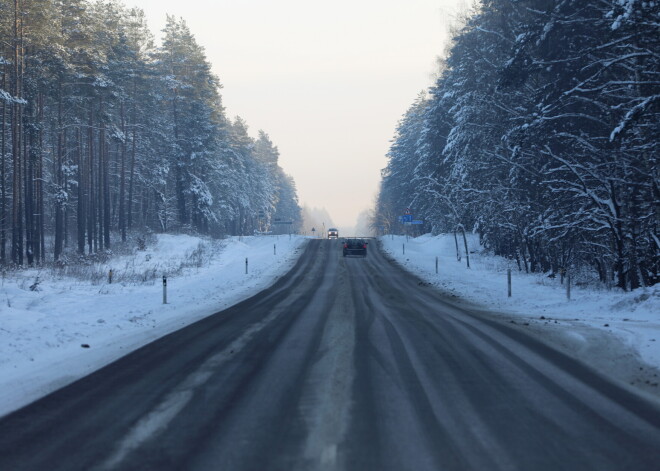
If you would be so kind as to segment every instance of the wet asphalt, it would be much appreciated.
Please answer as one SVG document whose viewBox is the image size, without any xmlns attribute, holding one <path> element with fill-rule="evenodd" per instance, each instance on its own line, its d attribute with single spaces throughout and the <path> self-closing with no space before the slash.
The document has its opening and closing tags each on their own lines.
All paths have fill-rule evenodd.
<svg viewBox="0 0 660 471">
<path fill-rule="evenodd" d="M 379 470 L 617 470 L 660 470 L 660 406 L 526 333 L 463 306 L 402 270 L 380 252 L 375 242 L 370 243 L 367 257 L 343 257 L 339 240 L 311 240 L 295 267 L 268 289 L 243 302 L 160 339 L 82 379 L 0 420 L 0 470 Z"/>
</svg>

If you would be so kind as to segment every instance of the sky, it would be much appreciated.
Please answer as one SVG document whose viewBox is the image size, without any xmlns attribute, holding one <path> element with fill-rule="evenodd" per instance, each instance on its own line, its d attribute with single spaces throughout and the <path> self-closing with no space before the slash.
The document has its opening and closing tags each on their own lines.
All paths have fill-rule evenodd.
<svg viewBox="0 0 660 471">
<path fill-rule="evenodd" d="M 327 209 L 335 226 L 350 227 L 355 225 L 359 213 L 374 206 L 381 170 L 387 165 L 386 155 L 398 121 L 420 92 L 432 85 L 438 56 L 445 51 L 451 25 L 464 3 L 460 0 L 337 0 L 330 2 L 302 0 L 123 0 L 128 7 L 136 6 L 144 10 L 152 31 L 158 40 L 168 13 L 185 19 L 223 85 L 222 98 L 229 117 L 241 116 L 246 121 L 254 138 L 260 129 L 265 131 L 280 151 L 280 166 L 295 179 L 301 205 Z"/>
</svg>

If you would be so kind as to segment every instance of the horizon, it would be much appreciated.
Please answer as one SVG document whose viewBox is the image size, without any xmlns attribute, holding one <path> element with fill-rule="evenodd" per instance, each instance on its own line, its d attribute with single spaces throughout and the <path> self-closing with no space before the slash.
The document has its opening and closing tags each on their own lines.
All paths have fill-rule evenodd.
<svg viewBox="0 0 660 471">
<path fill-rule="evenodd" d="M 418 94 L 432 85 L 438 57 L 445 50 L 454 16 L 465 8 L 462 1 L 415 0 L 404 4 L 392 1 L 335 2 L 332 8 L 299 0 L 287 0 L 274 5 L 264 0 L 238 4 L 205 0 L 186 2 L 147 0 L 125 0 L 125 5 L 142 8 L 157 42 L 167 14 L 183 18 L 199 44 L 203 46 L 214 73 L 220 78 L 222 99 L 228 117 L 240 116 L 247 121 L 251 137 L 263 129 L 280 151 L 280 165 L 295 181 L 301 206 L 325 208 L 338 226 L 355 227 L 360 212 L 373 207 L 380 181 L 380 171 L 387 165 L 386 156 L 398 122 Z"/>
</svg>

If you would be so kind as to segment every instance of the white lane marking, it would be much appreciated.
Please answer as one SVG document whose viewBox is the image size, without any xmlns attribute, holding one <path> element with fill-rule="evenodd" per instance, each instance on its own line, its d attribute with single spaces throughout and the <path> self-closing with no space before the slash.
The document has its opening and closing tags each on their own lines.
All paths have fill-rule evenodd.
<svg viewBox="0 0 660 471">
<path fill-rule="evenodd" d="M 252 326 L 220 352 L 210 357 L 196 370 L 190 374 L 162 401 L 137 423 L 118 444 L 111 455 L 97 469 L 101 471 L 116 469 L 127 456 L 131 452 L 138 448 L 151 437 L 164 430 L 169 423 L 176 417 L 191 400 L 195 390 L 206 383 L 211 377 L 216 369 L 221 366 L 246 346 L 249 341 L 260 331 L 273 321 L 283 310 L 275 309 L 265 318 Z"/>
<path fill-rule="evenodd" d="M 338 444 L 342 442 L 350 422 L 350 410 L 352 403 L 352 387 L 355 375 L 354 366 L 355 332 L 355 310 L 350 296 L 337 299 L 328 317 L 319 349 L 320 358 L 314 365 L 307 379 L 301 401 L 301 412 L 310 427 L 306 441 L 304 454 L 307 461 L 312 463 L 312 469 L 320 471 L 334 471 L 344 467 L 338 452 Z"/>
<path fill-rule="evenodd" d="M 124 439 L 116 451 L 101 465 L 101 469 L 115 469 L 124 459 L 130 452 L 136 449 L 145 441 L 150 437 L 164 428 L 185 406 L 189 402 L 193 395 L 193 390 L 175 392 L 171 394 L 151 412 L 139 421 L 131 431 Z"/>
<path fill-rule="evenodd" d="M 332 465 L 336 462 L 337 454 L 337 444 L 331 444 L 333 445 L 326 446 L 323 451 L 321 455 L 321 465 Z"/>
</svg>

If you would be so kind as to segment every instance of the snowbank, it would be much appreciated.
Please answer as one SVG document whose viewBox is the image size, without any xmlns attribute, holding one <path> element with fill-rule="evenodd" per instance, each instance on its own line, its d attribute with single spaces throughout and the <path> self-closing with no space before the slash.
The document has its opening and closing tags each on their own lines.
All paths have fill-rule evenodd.
<svg viewBox="0 0 660 471">
<path fill-rule="evenodd" d="M 154 245 L 128 256 L 117 257 L 104 264 L 99 263 L 87 268 L 88 279 L 74 278 L 66 274 L 64 269 L 30 270 L 4 275 L 0 287 L 0 416 L 18 408 L 89 373 L 137 348 L 166 334 L 234 304 L 267 287 L 292 267 L 306 238 L 296 236 L 271 236 L 232 238 L 217 241 L 184 235 L 158 235 Z M 163 274 L 167 275 L 167 304 L 163 304 Z M 113 283 L 109 284 L 107 274 L 113 269 Z M 245 274 L 245 258 L 248 258 L 248 275 Z"/>
<path fill-rule="evenodd" d="M 615 339 L 620 340 L 634 351 L 644 363 L 656 368 L 660 368 L 660 286 L 628 292 L 572 286 L 570 300 L 568 300 L 565 285 L 561 284 L 559 277 L 553 279 L 543 274 L 528 274 L 519 271 L 514 261 L 484 254 L 481 250 L 476 236 L 468 234 L 468 245 L 470 252 L 470 269 L 467 268 L 462 238 L 458 238 L 462 261 L 457 261 L 456 244 L 453 235 L 427 235 L 408 239 L 404 236 L 385 236 L 380 239 L 385 251 L 406 269 L 415 273 L 426 281 L 450 293 L 458 300 L 467 300 L 486 307 L 488 311 L 507 318 L 511 322 L 523 325 L 576 353 L 586 355 L 600 362 L 602 367 L 613 368 L 621 367 L 620 357 L 629 353 L 617 349 Z M 654 372 L 639 378 L 626 375 L 630 383 L 641 381 L 648 387 L 658 389 L 658 375 Z M 512 269 L 512 296 L 508 298 L 507 269 Z M 438 273 L 435 272 L 435 260 L 438 256 Z M 601 331 L 597 336 L 594 332 L 593 327 Z"/>
</svg>

